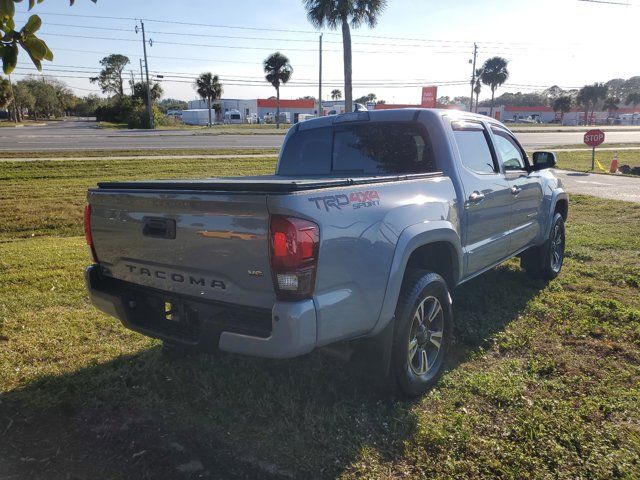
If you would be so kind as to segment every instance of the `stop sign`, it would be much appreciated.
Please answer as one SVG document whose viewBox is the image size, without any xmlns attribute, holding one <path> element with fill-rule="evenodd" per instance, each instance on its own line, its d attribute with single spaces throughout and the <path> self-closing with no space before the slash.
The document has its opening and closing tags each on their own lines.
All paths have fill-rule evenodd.
<svg viewBox="0 0 640 480">
<path fill-rule="evenodd" d="M 595 148 L 604 142 L 605 138 L 605 133 L 601 130 L 597 129 L 593 129 L 586 132 L 584 136 L 584 142 L 587 146 Z"/>
</svg>

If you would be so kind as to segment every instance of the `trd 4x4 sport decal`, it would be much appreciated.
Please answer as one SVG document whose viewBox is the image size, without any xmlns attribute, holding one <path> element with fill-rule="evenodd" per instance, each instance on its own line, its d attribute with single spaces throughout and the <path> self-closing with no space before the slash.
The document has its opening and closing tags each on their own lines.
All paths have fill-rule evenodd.
<svg viewBox="0 0 640 480">
<path fill-rule="evenodd" d="M 349 194 L 328 195 L 326 196 L 309 198 L 309 202 L 315 202 L 316 207 L 321 210 L 324 206 L 325 211 L 330 211 L 331 208 L 335 208 L 339 210 L 351 206 L 351 208 L 355 209 L 379 206 L 380 198 L 377 191 L 373 190 L 363 191 L 353 192 Z"/>
</svg>

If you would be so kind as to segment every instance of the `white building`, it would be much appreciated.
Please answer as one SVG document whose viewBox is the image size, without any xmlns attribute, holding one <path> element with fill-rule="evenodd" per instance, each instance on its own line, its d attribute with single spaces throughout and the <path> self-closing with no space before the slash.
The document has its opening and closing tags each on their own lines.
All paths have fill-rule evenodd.
<svg viewBox="0 0 640 480">
<path fill-rule="evenodd" d="M 277 107 L 277 102 L 275 98 L 270 98 L 266 99 L 221 99 L 213 103 L 220 105 L 220 113 L 216 114 L 215 109 L 212 113 L 213 122 L 221 123 L 224 117 L 225 112 L 236 110 L 240 112 L 242 123 L 249 123 L 251 118 L 258 118 L 263 120 L 266 115 L 275 114 Z M 317 114 L 315 101 L 304 99 L 292 100 L 280 99 L 280 111 L 287 114 L 293 123 L 297 123 L 299 115 L 304 114 Z M 201 110 L 207 111 L 207 102 L 201 99 L 188 101 L 188 109 L 183 111 L 183 121 L 188 124 L 206 125 L 209 118 L 203 120 L 201 114 L 191 114 L 187 112 Z"/>
</svg>

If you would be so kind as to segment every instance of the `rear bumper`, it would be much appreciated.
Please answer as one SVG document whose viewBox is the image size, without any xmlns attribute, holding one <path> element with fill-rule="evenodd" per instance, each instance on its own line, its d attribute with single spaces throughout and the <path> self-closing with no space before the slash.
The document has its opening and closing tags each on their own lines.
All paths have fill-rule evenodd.
<svg viewBox="0 0 640 480">
<path fill-rule="evenodd" d="M 246 307 L 215 302 L 206 302 L 190 297 L 172 295 L 101 275 L 98 265 L 90 265 L 85 272 L 85 280 L 90 299 L 96 308 L 120 320 L 125 327 L 149 336 L 195 347 L 204 351 L 220 350 L 248 355 L 271 358 L 290 358 L 308 353 L 316 347 L 316 316 L 314 304 L 312 299 L 294 302 L 276 302 L 271 310 Z M 171 302 L 178 310 L 179 321 L 166 320 L 165 302 Z"/>
</svg>

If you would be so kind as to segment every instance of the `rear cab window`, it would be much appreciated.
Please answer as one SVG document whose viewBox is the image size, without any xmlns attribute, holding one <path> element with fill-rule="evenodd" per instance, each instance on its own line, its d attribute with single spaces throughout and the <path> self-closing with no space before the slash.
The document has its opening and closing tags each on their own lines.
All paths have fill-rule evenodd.
<svg viewBox="0 0 640 480">
<path fill-rule="evenodd" d="M 432 148 L 427 133 L 421 125 L 415 122 L 368 122 L 355 124 L 344 124 L 299 131 L 293 134 L 287 141 L 281 156 L 277 174 L 285 176 L 306 175 L 375 175 L 425 173 L 437 171 Z"/>
</svg>

